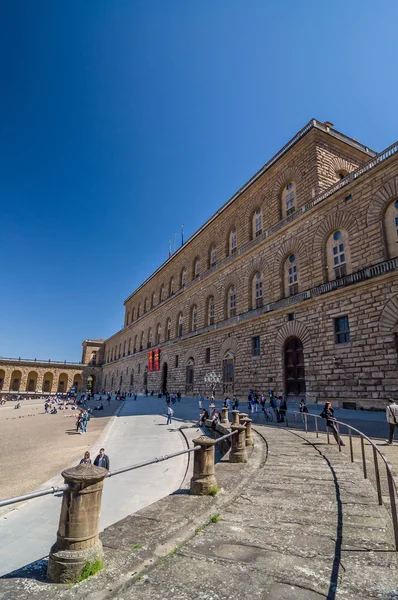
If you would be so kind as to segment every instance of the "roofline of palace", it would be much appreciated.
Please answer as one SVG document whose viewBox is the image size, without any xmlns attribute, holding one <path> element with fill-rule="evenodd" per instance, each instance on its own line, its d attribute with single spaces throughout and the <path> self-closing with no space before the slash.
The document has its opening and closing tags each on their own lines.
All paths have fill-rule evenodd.
<svg viewBox="0 0 398 600">
<path fill-rule="evenodd" d="M 168 258 L 137 288 L 128 297 L 124 302 L 124 305 L 136 294 L 183 250 L 190 243 L 201 233 L 222 213 L 246 191 L 255 182 L 268 170 L 312 129 L 317 129 L 324 132 L 362 152 L 370 157 L 374 157 L 377 153 L 357 141 L 334 129 L 331 124 L 321 122 L 315 119 L 311 119 L 294 137 L 290 140 L 258 171 L 228 200 L 223 204 L 219 210 L 215 213 L 193 234 L 188 239 L 185 243 Z"/>
</svg>

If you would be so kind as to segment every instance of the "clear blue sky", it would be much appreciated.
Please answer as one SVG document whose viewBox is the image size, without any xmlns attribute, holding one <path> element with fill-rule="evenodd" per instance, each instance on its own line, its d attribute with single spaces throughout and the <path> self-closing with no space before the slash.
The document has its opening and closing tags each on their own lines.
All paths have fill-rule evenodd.
<svg viewBox="0 0 398 600">
<path fill-rule="evenodd" d="M 168 240 L 185 224 L 186 239 L 312 117 L 333 122 L 337 129 L 380 151 L 398 139 L 397 38 L 398 4 L 395 0 L 282 1 L 252 0 L 103 0 L 33 1 L 3 0 L 0 9 L 1 102 L 0 107 L 0 240 L 1 246 L 0 355 L 79 360 L 84 337 L 108 337 L 123 325 L 123 300 L 167 258 Z"/>
</svg>

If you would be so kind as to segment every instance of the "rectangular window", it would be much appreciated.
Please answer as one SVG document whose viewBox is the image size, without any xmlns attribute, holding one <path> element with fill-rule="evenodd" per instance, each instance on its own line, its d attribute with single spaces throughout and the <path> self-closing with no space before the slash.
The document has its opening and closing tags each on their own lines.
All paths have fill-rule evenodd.
<svg viewBox="0 0 398 600">
<path fill-rule="evenodd" d="M 138 363 L 137 372 L 140 373 L 141 367 L 140 363 L 139 365 Z"/>
<path fill-rule="evenodd" d="M 289 285 L 289 295 L 292 296 L 298 294 L 298 285 L 296 282 L 295 284 Z"/>
<path fill-rule="evenodd" d="M 175 355 L 175 368 L 178 368 L 179 364 L 179 355 Z"/>
<path fill-rule="evenodd" d="M 210 363 L 211 350 L 210 347 L 209 347 L 205 349 L 205 363 Z"/>
<path fill-rule="evenodd" d="M 350 339 L 349 320 L 347 315 L 342 317 L 334 318 L 335 332 L 335 342 L 338 344 L 349 343 Z"/>
<path fill-rule="evenodd" d="M 256 337 L 252 337 L 252 355 L 255 356 L 260 356 L 260 336 L 254 336 Z"/>
<path fill-rule="evenodd" d="M 130 379 L 130 386 L 133 386 L 134 382 L 134 374 L 131 374 Z"/>
<path fill-rule="evenodd" d="M 295 313 L 288 313 L 288 321 L 294 321 L 295 319 Z"/>
</svg>

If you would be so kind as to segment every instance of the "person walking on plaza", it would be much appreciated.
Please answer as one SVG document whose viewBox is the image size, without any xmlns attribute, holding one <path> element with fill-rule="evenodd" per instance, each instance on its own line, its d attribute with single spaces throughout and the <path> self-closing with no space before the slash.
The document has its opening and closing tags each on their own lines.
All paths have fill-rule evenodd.
<svg viewBox="0 0 398 600">
<path fill-rule="evenodd" d="M 344 442 L 340 438 L 335 423 L 336 419 L 334 416 L 334 411 L 332 407 L 330 402 L 326 402 L 323 411 L 320 415 L 322 418 L 326 419 L 327 428 L 328 426 L 332 431 L 333 435 L 338 445 L 345 446 Z"/>
<path fill-rule="evenodd" d="M 87 451 L 84 453 L 84 457 L 81 459 L 79 464 L 92 464 L 92 462 L 90 457 L 90 453 L 91 452 Z"/>
<path fill-rule="evenodd" d="M 89 419 L 89 415 L 87 410 L 86 409 L 83 411 L 82 418 L 82 429 L 83 433 L 87 433 L 87 424 Z"/>
<path fill-rule="evenodd" d="M 199 396 L 199 409 L 202 410 L 203 408 L 203 397 L 201 393 Z"/>
<path fill-rule="evenodd" d="M 287 403 L 285 399 L 281 396 L 279 396 L 280 402 L 279 408 L 280 416 L 280 422 L 285 422 L 285 419 L 287 411 Z"/>
<path fill-rule="evenodd" d="M 387 421 L 389 425 L 389 435 L 388 444 L 393 444 L 394 433 L 395 427 L 398 426 L 398 406 L 395 401 L 395 398 L 390 397 L 388 400 L 388 404 L 386 408 L 386 415 Z"/>
<path fill-rule="evenodd" d="M 171 408 L 170 404 L 168 404 L 167 409 L 167 420 L 166 425 L 172 424 L 172 417 L 174 413 L 173 409 Z"/>
<path fill-rule="evenodd" d="M 110 466 L 110 462 L 109 458 L 105 453 L 105 452 L 104 448 L 101 448 L 98 455 L 96 457 L 94 461 L 94 465 L 99 467 L 103 467 L 109 471 Z"/>
</svg>

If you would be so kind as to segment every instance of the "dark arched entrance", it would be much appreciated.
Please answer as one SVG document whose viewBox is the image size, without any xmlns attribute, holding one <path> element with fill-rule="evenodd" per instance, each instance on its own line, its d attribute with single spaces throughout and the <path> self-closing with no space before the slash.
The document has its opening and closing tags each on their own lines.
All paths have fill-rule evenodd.
<svg viewBox="0 0 398 600">
<path fill-rule="evenodd" d="M 234 355 L 229 351 L 225 356 L 223 360 L 223 394 L 232 394 L 234 391 Z"/>
<path fill-rule="evenodd" d="M 191 393 L 193 392 L 194 380 L 194 362 L 193 358 L 190 358 L 187 363 L 186 370 L 186 384 L 185 389 L 186 393 Z"/>
<path fill-rule="evenodd" d="M 168 364 L 165 362 L 162 367 L 162 373 L 161 386 L 162 392 L 163 392 L 167 391 L 167 387 L 168 369 Z"/>
<path fill-rule="evenodd" d="M 285 372 L 285 387 L 287 396 L 302 396 L 306 393 L 305 373 L 303 347 L 301 340 L 296 337 L 291 337 L 286 341 L 284 350 Z"/>
</svg>

